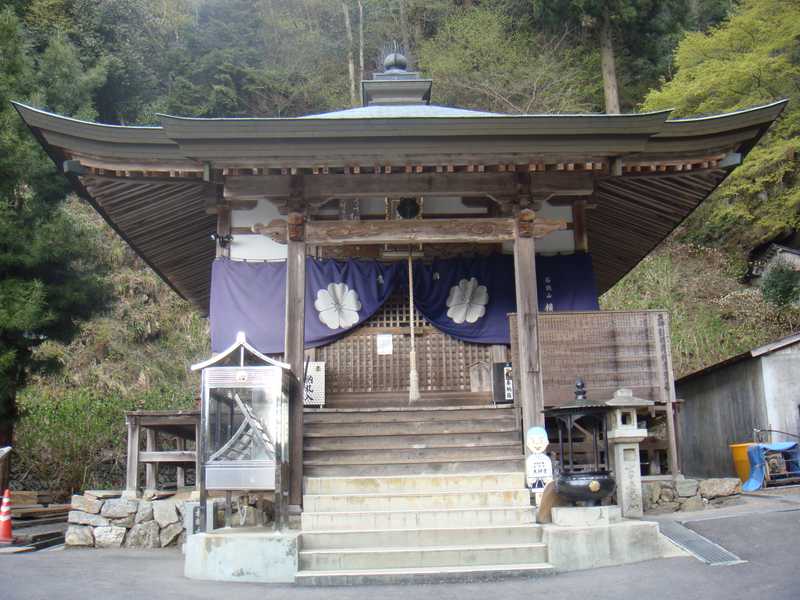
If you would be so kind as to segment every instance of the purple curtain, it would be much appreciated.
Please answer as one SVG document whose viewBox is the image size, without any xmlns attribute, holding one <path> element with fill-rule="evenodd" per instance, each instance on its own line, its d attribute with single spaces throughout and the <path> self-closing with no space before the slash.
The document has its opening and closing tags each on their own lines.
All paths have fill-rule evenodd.
<svg viewBox="0 0 800 600">
<path fill-rule="evenodd" d="M 417 261 L 414 266 L 415 302 L 419 310 L 432 325 L 455 338 L 470 342 L 492 344 L 509 342 L 507 314 L 515 311 L 515 297 L 513 256 L 495 255 L 487 257 L 444 259 L 427 264 Z M 407 270 L 405 262 L 385 263 L 367 260 L 316 260 L 308 257 L 306 265 L 305 343 L 307 347 L 325 345 L 339 338 L 371 317 L 397 288 L 407 290 Z M 284 331 L 286 262 L 251 263 L 220 258 L 213 263 L 210 309 L 212 351 L 218 352 L 232 344 L 238 331 L 244 331 L 250 343 L 266 354 L 283 352 Z M 587 253 L 563 256 L 536 256 L 539 303 L 541 311 L 599 310 L 590 257 Z"/>
<path fill-rule="evenodd" d="M 237 331 L 244 331 L 250 343 L 263 353 L 281 353 L 284 346 L 285 292 L 286 262 L 247 262 L 218 258 L 213 262 L 210 304 L 211 344 L 212 352 L 218 352 L 233 344 Z M 392 293 L 399 278 L 406 274 L 405 264 L 355 260 L 341 261 L 306 259 L 305 339 L 306 347 L 314 347 L 327 344 L 340 337 L 372 316 Z"/>
<path fill-rule="evenodd" d="M 507 314 L 516 311 L 513 256 L 496 255 L 487 257 L 463 258 L 438 260 L 426 265 L 418 261 L 414 266 L 414 296 L 418 309 L 433 326 L 447 334 L 464 341 L 489 344 L 509 344 L 509 330 Z M 539 309 L 543 311 L 566 311 L 599 310 L 590 254 L 575 254 L 560 256 L 536 256 Z"/>
</svg>

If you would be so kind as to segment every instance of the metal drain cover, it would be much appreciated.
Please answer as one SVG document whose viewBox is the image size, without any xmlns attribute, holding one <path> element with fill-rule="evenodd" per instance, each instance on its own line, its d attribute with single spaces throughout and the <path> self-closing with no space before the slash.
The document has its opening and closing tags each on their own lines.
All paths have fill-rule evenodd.
<svg viewBox="0 0 800 600">
<path fill-rule="evenodd" d="M 665 520 L 659 522 L 660 531 L 674 543 L 700 560 L 712 566 L 733 565 L 747 562 L 715 543 L 694 531 L 690 530 L 679 522 Z"/>
</svg>

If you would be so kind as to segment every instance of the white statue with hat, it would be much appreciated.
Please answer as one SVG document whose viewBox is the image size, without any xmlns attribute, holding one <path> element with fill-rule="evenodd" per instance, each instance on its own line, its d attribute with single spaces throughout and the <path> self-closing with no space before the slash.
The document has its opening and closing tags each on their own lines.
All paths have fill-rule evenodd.
<svg viewBox="0 0 800 600">
<path fill-rule="evenodd" d="M 545 428 L 540 426 L 534 426 L 529 429 L 526 434 L 526 446 L 530 453 L 526 459 L 526 483 L 528 488 L 536 494 L 536 500 L 538 505 L 542 493 L 546 485 L 553 480 L 553 473 L 552 462 L 549 456 L 545 452 L 549 444 L 549 440 Z"/>
</svg>

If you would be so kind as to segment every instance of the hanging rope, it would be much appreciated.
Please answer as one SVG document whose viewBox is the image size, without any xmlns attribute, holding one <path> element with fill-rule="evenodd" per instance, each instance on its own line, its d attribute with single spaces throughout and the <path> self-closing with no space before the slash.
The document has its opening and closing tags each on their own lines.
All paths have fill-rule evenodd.
<svg viewBox="0 0 800 600">
<path fill-rule="evenodd" d="M 411 348 L 409 356 L 410 363 L 409 382 L 409 402 L 414 402 L 420 400 L 419 383 L 419 379 L 416 364 L 415 337 L 415 327 L 414 318 L 415 312 L 413 286 L 413 271 L 412 248 L 413 247 L 409 246 L 408 260 L 409 298 L 409 314 L 410 336 Z"/>
</svg>

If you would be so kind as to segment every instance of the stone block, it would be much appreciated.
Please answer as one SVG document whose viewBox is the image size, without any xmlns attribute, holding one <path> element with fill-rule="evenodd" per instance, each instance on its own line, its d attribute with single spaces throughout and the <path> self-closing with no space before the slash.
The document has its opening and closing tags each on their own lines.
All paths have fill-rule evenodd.
<svg viewBox="0 0 800 600">
<path fill-rule="evenodd" d="M 178 537 L 183 530 L 183 525 L 179 521 L 168 525 L 161 530 L 160 535 L 160 542 L 162 547 L 166 547 L 175 542 Z"/>
<path fill-rule="evenodd" d="M 659 499 L 660 499 L 661 487 L 659 482 L 644 482 L 642 488 L 643 486 L 643 498 L 652 505 L 658 503 Z"/>
<path fill-rule="evenodd" d="M 131 528 L 134 524 L 134 514 L 130 514 L 125 517 L 119 518 L 109 518 L 110 524 L 116 526 L 120 527 Z"/>
<path fill-rule="evenodd" d="M 131 499 L 120 498 L 106 500 L 101 510 L 101 515 L 108 518 L 124 518 L 136 514 L 138 507 L 138 501 Z"/>
<path fill-rule="evenodd" d="M 633 520 L 623 520 L 607 526 L 579 527 L 561 527 L 553 525 L 543 525 L 544 540 L 548 547 L 548 562 L 560 571 L 570 571 L 624 564 L 660 558 L 665 554 L 657 523 L 653 522 Z"/>
<path fill-rule="evenodd" d="M 680 501 L 680 510 L 685 511 L 696 511 L 705 509 L 705 503 L 703 499 L 700 495 L 696 495 L 688 498 L 682 498 Z"/>
<path fill-rule="evenodd" d="M 205 580 L 274 583 L 293 583 L 298 567 L 297 550 L 297 532 L 280 534 L 266 530 L 262 533 L 250 533 L 243 535 L 234 529 L 220 532 L 203 533 L 187 536 L 185 550 L 184 575 L 189 578 Z"/>
<path fill-rule="evenodd" d="M 737 478 L 713 478 L 700 481 L 699 492 L 702 497 L 710 500 L 714 498 L 731 496 L 740 493 L 741 489 L 741 481 Z"/>
<path fill-rule="evenodd" d="M 135 523 L 142 523 L 154 520 L 152 501 L 142 500 L 139 504 L 137 511 L 135 515 Z"/>
<path fill-rule="evenodd" d="M 71 547 L 90 547 L 94 545 L 94 538 L 92 528 L 91 526 L 71 525 L 67 529 L 65 535 L 65 545 Z"/>
<path fill-rule="evenodd" d="M 679 502 L 661 502 L 653 512 L 664 513 L 674 512 L 679 510 L 680 506 Z"/>
<path fill-rule="evenodd" d="M 551 512 L 553 524 L 562 527 L 586 527 L 602 525 L 607 525 L 621 520 L 621 511 L 619 506 L 610 506 L 584 507 L 554 507 Z"/>
<path fill-rule="evenodd" d="M 153 516 L 155 520 L 162 529 L 171 524 L 178 522 L 180 518 L 177 511 L 173 500 L 158 500 L 152 502 Z"/>
<path fill-rule="evenodd" d="M 108 526 L 109 522 L 106 518 L 99 515 L 82 512 L 82 511 L 73 510 L 68 513 L 68 523 L 78 525 L 84 525 L 97 527 Z"/>
<path fill-rule="evenodd" d="M 104 501 L 100 499 L 79 495 L 73 495 L 71 501 L 71 507 L 73 510 L 77 510 L 92 514 L 99 514 Z"/>
<path fill-rule="evenodd" d="M 675 490 L 671 487 L 666 487 L 662 486 L 660 494 L 660 502 L 673 502 L 676 498 Z"/>
<path fill-rule="evenodd" d="M 99 548 L 118 548 L 122 546 L 123 541 L 127 528 L 114 526 L 108 526 L 106 527 L 98 527 L 94 529 L 95 546 Z"/>
<path fill-rule="evenodd" d="M 694 496 L 697 494 L 698 486 L 697 480 L 691 479 L 685 479 L 675 481 L 675 489 L 679 498 L 689 498 Z"/>
<path fill-rule="evenodd" d="M 132 548 L 157 548 L 161 547 L 160 537 L 158 524 L 155 521 L 151 520 L 146 522 L 135 524 L 128 533 L 125 539 L 125 546 Z"/>
<path fill-rule="evenodd" d="M 84 490 L 84 496 L 89 497 L 95 499 L 105 499 L 118 498 L 122 495 L 122 491 L 110 490 Z"/>
</svg>

